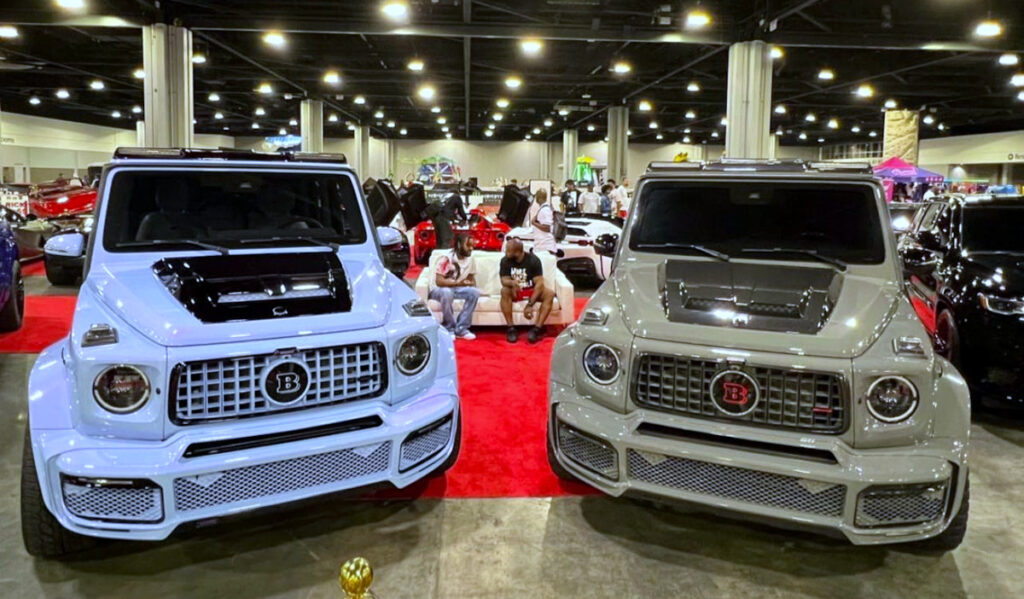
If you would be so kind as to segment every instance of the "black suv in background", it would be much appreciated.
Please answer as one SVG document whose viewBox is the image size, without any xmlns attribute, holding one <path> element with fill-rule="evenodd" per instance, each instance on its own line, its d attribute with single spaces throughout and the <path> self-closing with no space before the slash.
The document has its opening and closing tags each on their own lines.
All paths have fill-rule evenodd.
<svg viewBox="0 0 1024 599">
<path fill-rule="evenodd" d="M 1024 406 L 1024 196 L 950 196 L 923 208 L 916 219 L 912 230 L 900 241 L 900 252 L 907 278 L 908 290 L 913 304 L 932 333 L 937 351 L 958 367 L 970 386 L 975 403 Z"/>
</svg>

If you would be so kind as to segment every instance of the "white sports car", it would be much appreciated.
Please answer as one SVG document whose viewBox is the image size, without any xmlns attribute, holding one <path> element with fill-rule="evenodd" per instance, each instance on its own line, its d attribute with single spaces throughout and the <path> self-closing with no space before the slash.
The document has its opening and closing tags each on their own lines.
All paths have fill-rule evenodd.
<svg viewBox="0 0 1024 599">
<path fill-rule="evenodd" d="M 610 219 L 592 216 L 576 217 L 566 217 L 567 235 L 558 245 L 559 254 L 557 262 L 559 268 L 569 277 L 606 279 L 611 271 L 612 261 L 617 243 L 623 228 Z M 505 238 L 514 237 L 521 239 L 527 247 L 532 247 L 533 231 L 532 227 L 527 226 L 512 229 Z"/>
</svg>

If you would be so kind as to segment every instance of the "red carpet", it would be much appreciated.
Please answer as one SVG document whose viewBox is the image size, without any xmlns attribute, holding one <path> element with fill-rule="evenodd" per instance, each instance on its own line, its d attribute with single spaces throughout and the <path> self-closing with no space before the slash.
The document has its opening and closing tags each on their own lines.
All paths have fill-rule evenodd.
<svg viewBox="0 0 1024 599">
<path fill-rule="evenodd" d="M 36 296 L 30 295 L 26 297 L 24 321 L 21 329 L 15 332 L 0 335 L 0 353 L 37 353 L 68 333 L 77 297 L 73 296 Z"/>
<path fill-rule="evenodd" d="M 45 261 L 41 260 L 35 260 L 29 263 L 22 263 L 22 272 L 23 276 L 45 276 Z"/>
</svg>

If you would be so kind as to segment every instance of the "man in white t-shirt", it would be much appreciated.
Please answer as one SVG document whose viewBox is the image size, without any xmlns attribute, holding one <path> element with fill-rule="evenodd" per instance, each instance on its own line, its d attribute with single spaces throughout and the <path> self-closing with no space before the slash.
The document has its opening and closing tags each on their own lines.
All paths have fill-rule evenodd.
<svg viewBox="0 0 1024 599">
<path fill-rule="evenodd" d="M 547 201 L 547 194 L 544 189 L 540 189 L 536 192 L 535 203 L 539 206 L 531 221 L 533 232 L 533 248 L 534 252 L 543 251 L 548 251 L 553 253 L 557 251 L 557 245 L 552 230 L 553 229 L 554 217 L 553 209 Z"/>
<path fill-rule="evenodd" d="M 935 193 L 931 185 L 927 185 L 926 190 L 922 197 L 923 201 L 928 201 L 935 197 Z"/>
<path fill-rule="evenodd" d="M 580 197 L 580 210 L 582 214 L 600 214 L 600 196 L 594 190 L 594 184 L 589 181 L 586 192 L 582 193 Z"/>
<path fill-rule="evenodd" d="M 463 233 L 456 236 L 454 248 L 445 253 L 439 260 L 435 268 L 435 279 L 429 294 L 429 299 L 438 301 L 442 308 L 442 325 L 450 332 L 460 339 L 472 340 L 476 337 L 470 330 L 473 314 L 481 293 L 475 286 L 476 266 L 472 257 L 473 241 L 469 235 Z M 465 303 L 456 320 L 454 314 L 454 299 L 461 299 Z"/>
</svg>

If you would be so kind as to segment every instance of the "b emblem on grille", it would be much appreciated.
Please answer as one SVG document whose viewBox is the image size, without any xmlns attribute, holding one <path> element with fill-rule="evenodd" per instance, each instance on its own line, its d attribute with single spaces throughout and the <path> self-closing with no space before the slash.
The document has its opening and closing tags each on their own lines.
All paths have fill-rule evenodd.
<svg viewBox="0 0 1024 599">
<path fill-rule="evenodd" d="M 712 402 L 719 411 L 730 416 L 745 416 L 754 410 L 760 398 L 760 389 L 755 379 L 744 371 L 730 369 L 718 372 L 712 379 L 710 385 L 710 393 Z"/>
<path fill-rule="evenodd" d="M 265 370 L 262 377 L 262 388 L 266 397 L 277 404 L 290 404 L 296 402 L 304 396 L 309 386 L 309 372 L 305 364 L 295 359 L 286 359 L 270 364 Z"/>
</svg>

